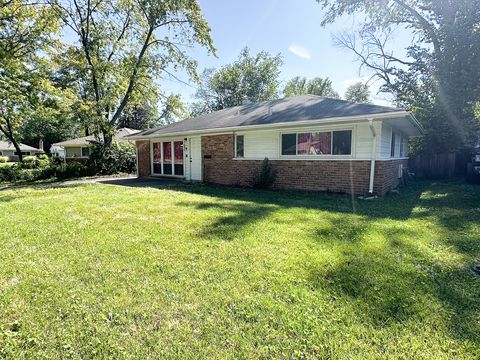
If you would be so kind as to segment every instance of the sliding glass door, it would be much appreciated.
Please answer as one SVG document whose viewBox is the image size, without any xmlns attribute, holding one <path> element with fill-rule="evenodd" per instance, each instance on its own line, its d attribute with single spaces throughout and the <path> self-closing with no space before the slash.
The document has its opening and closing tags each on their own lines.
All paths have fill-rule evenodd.
<svg viewBox="0 0 480 360">
<path fill-rule="evenodd" d="M 152 160 L 153 164 L 152 168 L 153 174 L 176 176 L 184 176 L 184 143 L 182 139 L 178 141 L 171 141 L 153 142 L 153 155 Z"/>
<path fill-rule="evenodd" d="M 179 176 L 183 176 L 184 174 L 184 145 L 183 141 L 175 141 L 173 142 L 174 146 L 174 171 L 175 175 Z"/>
</svg>

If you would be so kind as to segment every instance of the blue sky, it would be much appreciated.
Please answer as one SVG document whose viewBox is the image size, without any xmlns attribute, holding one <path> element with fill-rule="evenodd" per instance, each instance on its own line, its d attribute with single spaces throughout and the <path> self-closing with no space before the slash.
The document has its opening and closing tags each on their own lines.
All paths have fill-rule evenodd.
<svg viewBox="0 0 480 360">
<path fill-rule="evenodd" d="M 204 14 L 211 28 L 213 40 L 217 51 L 217 57 L 209 56 L 204 49 L 196 49 L 191 51 L 192 56 L 199 61 L 199 72 L 204 68 L 221 66 L 235 60 L 243 47 L 248 46 L 253 54 L 264 49 L 272 54 L 282 53 L 284 62 L 282 69 L 281 80 L 285 81 L 297 75 L 309 78 L 317 76 L 328 77 L 333 81 L 335 89 L 343 96 L 346 87 L 362 78 L 368 78 L 368 73 L 359 74 L 359 64 L 349 51 L 335 47 L 332 40 L 332 34 L 351 29 L 355 26 L 355 18 L 346 17 L 325 28 L 321 27 L 322 10 L 315 0 L 256 0 L 231 1 L 219 0 L 199 0 Z M 182 84 L 175 80 L 163 79 L 161 83 L 162 88 L 168 91 L 180 93 L 187 102 L 193 101 L 194 87 Z M 392 49 L 396 54 L 403 54 L 405 46 L 408 42 L 408 34 L 399 33 Z M 380 83 L 372 85 L 372 95 L 375 103 L 384 104 L 388 103 L 388 96 L 375 94 Z M 178 73 L 179 78 L 188 82 L 187 76 Z"/>
</svg>

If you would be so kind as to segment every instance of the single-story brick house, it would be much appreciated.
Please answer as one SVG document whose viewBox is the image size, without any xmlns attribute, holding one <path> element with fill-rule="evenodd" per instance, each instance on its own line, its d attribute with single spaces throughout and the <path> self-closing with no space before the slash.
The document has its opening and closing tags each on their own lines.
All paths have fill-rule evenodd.
<svg viewBox="0 0 480 360">
<path fill-rule="evenodd" d="M 277 170 L 276 188 L 345 192 L 358 194 L 375 193 L 381 195 L 396 187 L 402 174 L 408 164 L 407 144 L 410 137 L 422 136 L 422 128 L 411 114 L 401 109 L 367 104 L 358 104 L 346 101 L 310 95 L 305 95 L 233 107 L 207 114 L 159 128 L 146 130 L 127 137 L 136 140 L 138 172 L 139 177 L 154 176 L 171 177 L 229 185 L 248 185 L 253 170 L 267 156 Z"/>
<path fill-rule="evenodd" d="M 94 135 L 88 136 L 72 139 L 57 143 L 53 144 L 52 143 L 52 147 L 58 147 L 63 149 L 66 162 L 67 161 L 80 161 L 85 160 L 89 158 L 89 145 L 93 142 L 98 141 Z M 113 141 L 120 142 L 129 141 L 125 137 L 135 134 L 139 132 L 138 130 L 127 128 L 116 129 Z"/>
<path fill-rule="evenodd" d="M 18 161 L 19 157 L 17 151 L 12 143 L 8 141 L 0 141 L 0 156 L 4 156 L 9 158 L 9 161 Z M 37 148 L 24 144 L 20 143 L 19 146 L 21 152 L 23 156 L 35 156 L 45 152 L 41 149 Z"/>
</svg>

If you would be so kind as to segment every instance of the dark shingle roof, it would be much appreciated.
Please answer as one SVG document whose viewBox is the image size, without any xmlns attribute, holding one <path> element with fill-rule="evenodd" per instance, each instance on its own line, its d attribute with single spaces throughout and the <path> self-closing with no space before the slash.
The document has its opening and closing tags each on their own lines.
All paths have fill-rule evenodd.
<svg viewBox="0 0 480 360">
<path fill-rule="evenodd" d="M 88 136 L 82 137 L 68 140 L 61 142 L 53 144 L 53 146 L 68 146 L 72 147 L 79 146 L 88 146 L 92 142 L 97 140 L 93 134 Z M 141 131 L 133 129 L 127 128 L 122 128 L 115 131 L 114 140 L 117 141 L 123 141 L 127 136 L 136 134 Z"/>
<path fill-rule="evenodd" d="M 132 136 L 134 137 L 162 135 L 198 131 L 257 125 L 267 125 L 279 123 L 293 123 L 301 121 L 325 119 L 331 118 L 381 114 L 388 113 L 405 112 L 401 109 L 369 104 L 361 104 L 335 99 L 311 95 L 304 95 L 246 105 L 236 106 L 175 123 L 158 128 L 146 130 Z"/>
</svg>

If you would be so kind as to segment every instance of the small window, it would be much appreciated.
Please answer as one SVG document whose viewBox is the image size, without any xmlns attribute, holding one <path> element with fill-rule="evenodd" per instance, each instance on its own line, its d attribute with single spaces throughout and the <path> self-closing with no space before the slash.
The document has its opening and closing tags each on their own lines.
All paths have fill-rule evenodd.
<svg viewBox="0 0 480 360">
<path fill-rule="evenodd" d="M 239 158 L 243 158 L 244 156 L 244 136 L 242 135 L 237 135 L 236 138 L 236 157 Z"/>
<path fill-rule="evenodd" d="M 395 155 L 396 137 L 394 132 L 392 132 L 391 143 L 391 156 L 392 158 L 396 156 Z"/>
<path fill-rule="evenodd" d="M 84 157 L 89 157 L 89 148 L 87 147 L 82 147 L 81 150 L 81 156 Z"/>
<path fill-rule="evenodd" d="M 347 130 L 343 131 L 334 131 L 333 134 L 333 154 L 336 155 L 351 155 L 352 134 L 352 130 Z"/>
<path fill-rule="evenodd" d="M 296 155 L 296 134 L 282 134 L 282 155 Z"/>
<path fill-rule="evenodd" d="M 22 156 L 29 156 L 31 155 L 30 152 L 21 151 Z M 17 156 L 20 154 L 18 152 L 14 152 L 14 155 Z"/>
</svg>

